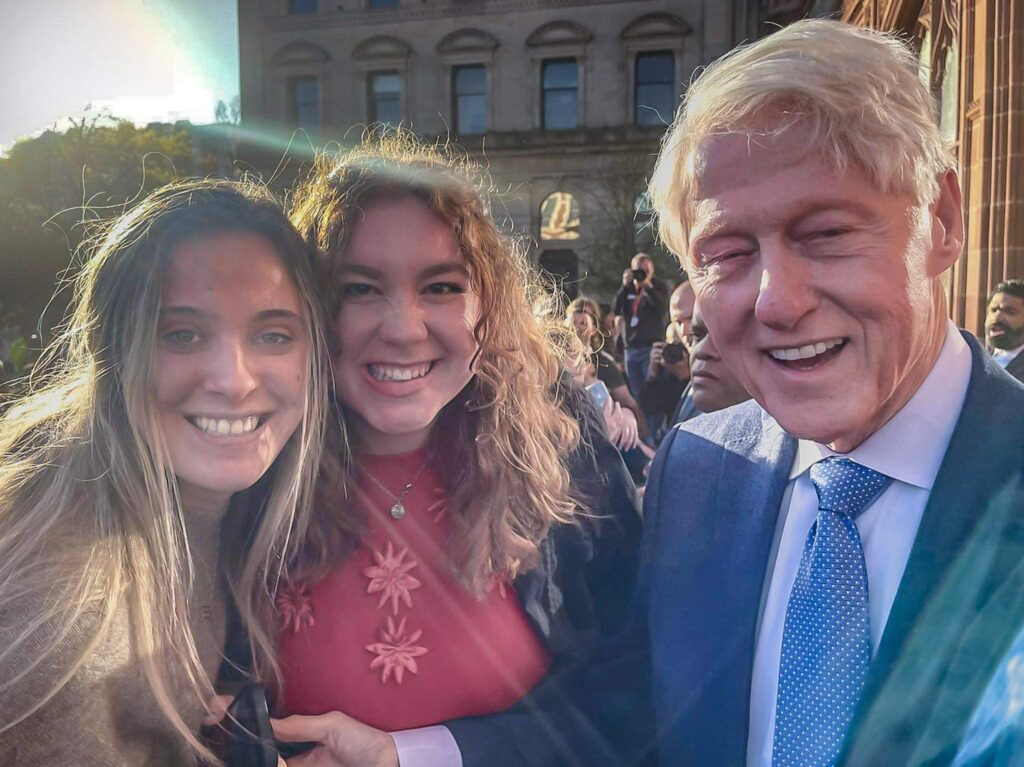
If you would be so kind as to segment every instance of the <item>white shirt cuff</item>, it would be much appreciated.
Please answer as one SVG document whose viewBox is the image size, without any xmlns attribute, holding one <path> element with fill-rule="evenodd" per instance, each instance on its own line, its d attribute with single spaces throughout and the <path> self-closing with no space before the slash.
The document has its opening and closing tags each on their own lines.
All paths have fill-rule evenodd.
<svg viewBox="0 0 1024 767">
<path fill-rule="evenodd" d="M 395 743 L 400 767 L 463 767 L 461 753 L 454 737 L 448 729 L 442 725 L 398 731 L 389 733 Z"/>
</svg>

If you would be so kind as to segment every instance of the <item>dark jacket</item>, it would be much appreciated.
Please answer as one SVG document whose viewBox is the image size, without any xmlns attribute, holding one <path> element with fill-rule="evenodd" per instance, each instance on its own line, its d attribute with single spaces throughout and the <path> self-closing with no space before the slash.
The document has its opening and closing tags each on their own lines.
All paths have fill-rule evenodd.
<svg viewBox="0 0 1024 767">
<path fill-rule="evenodd" d="M 745 765 L 751 677 L 763 580 L 797 442 L 755 403 L 749 402 L 686 422 L 669 433 L 652 467 L 645 495 L 645 530 L 637 594 L 625 631 L 604 646 L 594 666 L 540 692 L 508 714 L 471 720 L 468 726 L 452 728 L 467 767 L 478 765 L 629 765 L 652 745 L 664 765 Z M 950 763 L 976 704 L 1024 619 L 1024 392 L 969 336 L 973 365 L 965 402 L 930 496 L 840 761 L 844 765 L 944 765 Z"/>
</svg>

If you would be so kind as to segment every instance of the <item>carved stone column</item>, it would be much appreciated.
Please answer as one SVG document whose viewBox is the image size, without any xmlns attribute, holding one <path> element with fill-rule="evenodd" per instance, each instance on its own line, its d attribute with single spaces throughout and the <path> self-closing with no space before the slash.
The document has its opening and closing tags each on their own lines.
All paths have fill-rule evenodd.
<svg viewBox="0 0 1024 767">
<path fill-rule="evenodd" d="M 843 19 L 882 30 L 902 32 L 920 43 L 927 36 L 931 87 L 938 97 L 943 88 L 947 56 L 956 56 L 956 100 L 958 116 L 955 140 L 960 167 L 966 218 L 965 255 L 953 270 L 950 293 L 952 319 L 978 334 L 982 329 L 987 295 L 999 280 L 1024 276 L 1024 0 L 844 0 Z"/>
</svg>

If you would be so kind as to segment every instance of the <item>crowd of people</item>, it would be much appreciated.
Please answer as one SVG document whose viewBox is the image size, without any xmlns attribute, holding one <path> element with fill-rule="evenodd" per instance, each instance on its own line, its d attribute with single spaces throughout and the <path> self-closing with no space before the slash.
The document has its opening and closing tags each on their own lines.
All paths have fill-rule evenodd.
<svg viewBox="0 0 1024 767">
<path fill-rule="evenodd" d="M 611 306 L 578 297 L 561 315 L 520 248 L 494 225 L 481 172 L 471 161 L 400 131 L 372 135 L 355 148 L 321 157 L 283 204 L 255 182 L 183 181 L 157 191 L 92 237 L 62 333 L 36 363 L 29 391 L 0 417 L 0 763 L 7 765 L 259 765 L 389 767 L 720 765 L 1010 765 L 1024 762 L 1020 677 L 1024 654 L 1024 384 L 1024 281 L 999 283 L 988 303 L 984 345 L 949 322 L 944 279 L 964 247 L 958 175 L 912 53 L 897 39 L 834 21 L 801 21 L 727 55 L 692 82 L 659 157 L 650 189 L 662 238 L 690 277 L 669 292 L 646 253 L 635 254 Z"/>
<path fill-rule="evenodd" d="M 619 448 L 634 481 L 642 487 L 646 480 L 646 471 L 658 445 L 669 429 L 697 415 L 716 411 L 749 400 L 749 395 L 722 362 L 702 320 L 691 283 L 685 280 L 670 291 L 664 282 L 655 277 L 654 259 L 642 252 L 636 254 L 623 274 L 622 286 L 605 312 L 595 300 L 582 296 L 571 301 L 565 311 L 565 325 L 573 329 L 587 353 L 575 364 L 576 379 L 590 394 L 603 414 L 611 442 Z"/>
</svg>

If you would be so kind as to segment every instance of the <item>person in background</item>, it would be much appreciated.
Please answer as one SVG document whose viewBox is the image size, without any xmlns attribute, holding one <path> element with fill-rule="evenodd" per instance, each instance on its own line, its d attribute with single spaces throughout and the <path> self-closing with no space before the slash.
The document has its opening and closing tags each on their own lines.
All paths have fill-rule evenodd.
<svg viewBox="0 0 1024 767">
<path fill-rule="evenodd" d="M 586 394 L 561 372 L 568 362 L 566 328 L 533 312 L 543 293 L 522 253 L 497 230 L 480 190 L 488 188 L 476 166 L 401 132 L 371 138 L 341 157 L 322 157 L 295 193 L 292 220 L 323 258 L 333 294 L 334 402 L 313 521 L 276 597 L 282 683 L 278 689 L 275 733 L 285 741 L 315 741 L 320 745 L 297 763 L 333 764 L 354 741 L 331 734 L 345 714 L 370 724 L 375 740 L 404 765 L 444 763 L 456 744 L 440 723 L 450 718 L 498 711 L 519 700 L 549 673 L 580 664 L 599 639 L 621 628 L 636 574 L 640 525 L 635 489 Z M 440 745 L 421 747 L 423 733 L 384 733 L 423 726 L 440 736 Z M 355 454 L 347 460 L 342 420 Z M 355 754 L 353 764 L 366 765 L 365 754 Z"/>
<path fill-rule="evenodd" d="M 684 339 L 691 335 L 691 326 L 694 313 L 695 297 L 692 284 L 688 280 L 676 286 L 671 295 L 669 302 L 669 325 L 675 328 L 677 337 Z"/>
<path fill-rule="evenodd" d="M 615 315 L 613 314 L 611 304 L 606 302 L 602 302 L 598 304 L 600 311 L 600 321 L 599 326 L 602 334 L 605 338 L 605 349 L 612 357 L 620 370 L 624 370 L 623 363 L 624 347 L 621 333 L 617 333 Z"/>
<path fill-rule="evenodd" d="M 701 413 L 711 413 L 746 401 L 751 397 L 722 360 L 705 324 L 698 304 L 694 307 L 690 336 L 687 340 L 690 351 L 689 383 L 678 404 L 672 425 L 682 423 Z"/>
<path fill-rule="evenodd" d="M 1009 373 L 1020 381 L 1024 381 L 1024 279 L 1011 279 L 998 284 L 989 300 L 985 325 L 985 339 L 990 352 L 998 363 Z"/>
<path fill-rule="evenodd" d="M 7 410 L 0 425 L 0 761 L 8 765 L 145 765 L 176 767 L 214 756 L 197 737 L 225 641 L 225 591 L 231 590 L 258 653 L 274 668 L 273 642 L 254 614 L 270 609 L 268 596 L 296 537 L 301 536 L 318 460 L 326 390 L 322 314 L 315 260 L 274 199 L 263 188 L 227 182 L 189 181 L 160 189 L 104 229 L 77 277 L 76 299 L 62 332 L 39 364 L 31 391 Z M 258 484 L 261 505 L 239 504 L 241 528 L 222 523 L 234 495 Z"/>
<path fill-rule="evenodd" d="M 617 327 L 624 340 L 624 362 L 628 386 L 635 397 L 642 390 L 648 371 L 652 345 L 663 338 L 666 321 L 667 303 L 667 289 L 663 282 L 654 276 L 654 262 L 648 254 L 641 252 L 633 257 L 628 281 L 624 283 L 614 298 L 612 309 L 616 317 Z"/>
<path fill-rule="evenodd" d="M 585 297 L 578 297 L 571 302 L 566 309 L 565 325 L 572 327 L 588 354 L 576 378 L 585 388 L 597 381 L 603 382 L 610 396 L 610 406 L 603 402 L 596 403 L 604 412 L 611 441 L 624 453 L 637 448 L 642 437 L 646 436 L 645 420 L 640 407 L 630 392 L 623 376 L 611 356 L 604 348 L 605 339 L 599 328 L 599 308 L 595 302 Z"/>
<path fill-rule="evenodd" d="M 654 434 L 655 442 L 659 443 L 665 429 L 675 424 L 673 420 L 690 379 L 691 353 L 682 334 L 683 323 L 670 322 L 665 331 L 665 341 L 653 345 L 647 379 L 638 399 L 643 409 L 658 425 Z M 690 319 L 688 315 L 685 326 L 689 331 Z"/>
</svg>

